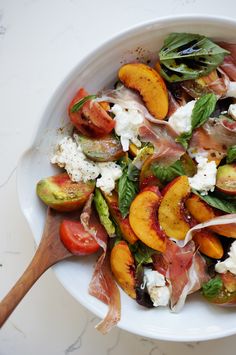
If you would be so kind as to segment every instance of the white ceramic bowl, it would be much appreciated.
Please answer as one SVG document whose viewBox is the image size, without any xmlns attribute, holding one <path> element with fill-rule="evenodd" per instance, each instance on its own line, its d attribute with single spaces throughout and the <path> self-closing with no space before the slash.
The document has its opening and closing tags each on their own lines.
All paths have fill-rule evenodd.
<svg viewBox="0 0 236 355">
<path fill-rule="evenodd" d="M 55 174 L 55 169 L 50 165 L 49 155 L 59 136 L 58 128 L 65 126 L 68 122 L 66 111 L 67 107 L 77 88 L 83 86 L 92 93 L 115 82 L 117 71 L 121 64 L 137 57 L 144 58 L 148 56 L 155 57 L 157 52 L 160 48 L 166 35 L 173 31 L 180 32 L 184 31 L 203 34 L 217 40 L 236 41 L 236 22 L 230 19 L 205 16 L 179 16 L 160 19 L 145 23 L 123 32 L 105 43 L 79 63 L 76 67 L 64 80 L 50 100 L 42 118 L 35 138 L 30 149 L 25 153 L 19 165 L 18 172 L 18 188 L 21 207 L 37 243 L 39 242 L 43 228 L 46 210 L 35 194 L 35 186 L 39 179 Z M 193 341 L 206 340 L 223 337 L 236 333 L 236 310 L 222 308 L 208 304 L 198 295 L 189 296 L 185 306 L 179 314 L 173 314 L 167 309 L 149 309 L 143 308 L 121 291 L 121 297 L 122 311 L 121 320 L 118 326 L 133 333 L 152 338 L 173 341 Z M 108 308 L 95 298 L 90 296 L 87 292 L 92 273 L 94 261 L 94 257 L 86 257 L 82 258 L 72 258 L 57 265 L 53 268 L 56 275 L 62 284 L 74 298 L 99 317 L 104 317 Z"/>
</svg>

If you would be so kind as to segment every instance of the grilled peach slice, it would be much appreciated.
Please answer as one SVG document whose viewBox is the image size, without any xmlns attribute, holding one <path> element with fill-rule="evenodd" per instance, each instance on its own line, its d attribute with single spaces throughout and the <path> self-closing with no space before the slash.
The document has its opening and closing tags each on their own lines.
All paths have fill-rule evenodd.
<svg viewBox="0 0 236 355">
<path fill-rule="evenodd" d="M 216 185 L 218 189 L 226 194 L 232 195 L 236 195 L 236 163 L 232 164 L 227 164 L 219 167 L 217 171 L 216 181 Z"/>
<path fill-rule="evenodd" d="M 129 220 L 132 228 L 137 236 L 143 243 L 152 248 L 158 251 L 164 252 L 166 248 L 166 237 L 162 231 L 159 225 L 157 217 L 157 211 L 161 200 L 161 196 L 158 188 L 153 186 L 154 187 L 148 187 L 141 191 L 132 202 L 130 208 Z"/>
<path fill-rule="evenodd" d="M 160 189 L 163 186 L 159 179 L 158 178 L 154 176 L 152 169 L 153 159 L 152 155 L 148 157 L 144 163 L 141 169 L 139 181 L 140 190 L 147 186 L 157 185 Z"/>
<path fill-rule="evenodd" d="M 224 252 L 222 244 L 220 240 L 215 234 L 214 232 L 204 229 L 200 231 L 196 233 L 195 232 L 193 239 L 198 247 L 200 252 L 210 257 L 215 259 L 219 259 L 223 257 Z"/>
<path fill-rule="evenodd" d="M 36 188 L 37 194 L 42 201 L 48 206 L 56 210 L 61 211 L 71 211 L 77 209 L 83 205 L 93 191 L 95 187 L 95 181 L 81 182 L 72 182 L 70 178 L 67 173 L 63 173 L 57 175 L 46 178 L 39 181 Z"/>
<path fill-rule="evenodd" d="M 164 195 L 159 208 L 158 215 L 158 219 L 161 227 L 168 237 L 170 237 L 181 240 L 185 238 L 186 234 L 190 228 L 188 220 L 184 212 L 184 201 L 190 193 L 190 188 L 187 176 L 182 176 L 175 178 L 172 182 L 167 185 L 163 191 Z"/>
<path fill-rule="evenodd" d="M 104 137 L 100 138 L 92 138 L 80 135 L 78 135 L 78 140 L 81 146 L 83 153 L 90 159 L 94 161 L 100 162 L 115 161 L 119 159 L 120 157 L 124 155 L 124 154 L 120 141 L 113 135 L 108 135 Z"/>
<path fill-rule="evenodd" d="M 118 196 L 117 194 L 114 190 L 110 195 L 103 193 L 105 199 L 108 205 L 111 215 L 117 224 L 123 236 L 130 244 L 134 244 L 138 239 L 131 227 L 130 225 L 129 218 L 127 217 L 123 219 L 118 206 Z"/>
<path fill-rule="evenodd" d="M 118 74 L 119 78 L 123 84 L 127 87 L 131 89 L 137 90 L 140 94 L 146 106 L 149 111 L 155 118 L 159 119 L 163 119 L 166 117 L 168 110 L 168 94 L 166 86 L 164 81 L 160 75 L 152 68 L 147 65 L 140 63 L 132 63 L 123 65 L 119 70 Z"/>
<path fill-rule="evenodd" d="M 123 290 L 131 297 L 135 299 L 136 298 L 135 285 L 135 272 L 134 274 L 135 269 L 134 260 L 132 255 L 126 242 L 125 241 L 121 241 L 115 244 L 111 252 L 110 261 L 111 269 L 113 273 L 116 280 Z"/>
<path fill-rule="evenodd" d="M 217 212 L 197 195 L 192 195 L 186 200 L 185 204 L 188 210 L 197 222 L 202 223 L 218 216 L 220 214 Z M 220 235 L 233 238 L 236 238 L 236 224 L 230 224 L 226 225 L 218 225 L 209 227 L 209 229 Z"/>
</svg>

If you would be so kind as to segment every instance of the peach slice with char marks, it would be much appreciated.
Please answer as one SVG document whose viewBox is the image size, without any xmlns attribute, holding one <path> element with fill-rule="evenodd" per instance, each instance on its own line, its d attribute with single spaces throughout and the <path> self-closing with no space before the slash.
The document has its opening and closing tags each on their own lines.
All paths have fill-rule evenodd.
<svg viewBox="0 0 236 355">
<path fill-rule="evenodd" d="M 191 195 L 186 201 L 185 204 L 188 210 L 193 217 L 197 222 L 202 223 L 214 218 L 222 214 L 215 210 L 199 197 L 200 196 L 195 195 Z M 215 232 L 216 233 L 226 237 L 236 238 L 236 224 L 229 224 L 227 225 L 218 225 L 209 227 L 209 229 Z"/>
<path fill-rule="evenodd" d="M 181 240 L 185 238 L 186 234 L 190 228 L 189 222 L 184 210 L 184 202 L 190 193 L 190 187 L 187 176 L 181 176 L 176 178 L 164 188 L 162 192 L 164 195 L 159 208 L 158 213 L 158 219 L 161 227 L 168 237 L 170 237 Z"/>
<path fill-rule="evenodd" d="M 118 74 L 119 78 L 125 86 L 131 89 L 137 90 L 140 94 L 146 106 L 149 111 L 155 118 L 159 119 L 163 119 L 166 117 L 168 110 L 168 94 L 166 86 L 164 81 L 160 75 L 152 68 L 142 63 L 130 63 L 122 66 L 119 70 Z"/>
<path fill-rule="evenodd" d="M 223 257 L 224 251 L 222 244 L 220 240 L 214 232 L 204 229 L 194 234 L 193 239 L 196 245 L 199 247 L 199 251 L 204 254 L 210 257 L 215 259 L 219 259 Z"/>
<path fill-rule="evenodd" d="M 116 280 L 123 290 L 131 297 L 135 299 L 136 298 L 135 283 L 135 269 L 134 260 L 129 248 L 125 241 L 120 241 L 116 244 L 115 244 L 111 251 L 110 260 L 111 269 Z"/>
<path fill-rule="evenodd" d="M 61 211 L 72 211 L 77 209 L 81 207 L 87 200 L 90 195 L 94 190 L 95 186 L 95 181 L 82 182 L 73 182 L 70 178 L 67 173 L 63 173 L 53 176 L 40 180 L 37 184 L 36 190 L 37 194 L 42 201 L 48 206 L 56 210 Z"/>
<path fill-rule="evenodd" d="M 111 194 L 107 194 L 103 193 L 103 195 L 108 205 L 111 215 L 117 224 L 123 236 L 130 244 L 134 244 L 138 239 L 131 227 L 130 225 L 129 218 L 127 217 L 123 219 L 118 206 L 118 196 L 117 194 L 114 190 Z"/>
<path fill-rule="evenodd" d="M 161 199 L 161 195 L 158 188 L 155 186 L 147 187 L 142 191 L 138 194 L 132 202 L 130 208 L 129 220 L 132 228 L 137 236 L 143 243 L 157 251 L 164 252 L 166 248 L 166 237 L 159 225 L 157 217 L 157 212 Z"/>
</svg>

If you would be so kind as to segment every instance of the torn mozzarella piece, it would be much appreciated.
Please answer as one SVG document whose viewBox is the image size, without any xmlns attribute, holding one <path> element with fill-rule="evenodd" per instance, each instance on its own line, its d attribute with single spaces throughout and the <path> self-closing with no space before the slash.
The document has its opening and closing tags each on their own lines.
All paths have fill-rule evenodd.
<svg viewBox="0 0 236 355">
<path fill-rule="evenodd" d="M 197 169 L 197 173 L 192 177 L 188 178 L 190 186 L 194 189 L 198 191 L 203 195 L 205 195 L 210 191 L 214 191 L 215 186 L 216 182 L 216 176 L 217 170 L 215 161 L 208 162 L 207 158 L 203 156 L 196 156 L 196 160 L 198 164 Z"/>
<path fill-rule="evenodd" d="M 174 130 L 176 133 L 180 134 L 182 133 L 191 131 L 192 126 L 191 123 L 191 117 L 194 106 L 196 102 L 196 100 L 191 100 L 193 101 L 189 101 L 186 105 L 182 106 L 179 107 L 170 117 L 168 121 L 170 125 Z"/>
<path fill-rule="evenodd" d="M 166 306 L 169 304 L 170 296 L 170 292 L 169 288 L 166 284 L 166 281 L 164 276 L 157 271 L 146 268 L 144 268 L 144 283 L 146 286 L 151 299 L 153 303 L 154 307 L 162 306 Z"/>
<path fill-rule="evenodd" d="M 236 104 L 231 104 L 228 109 L 228 113 L 232 118 L 236 120 Z"/>
<path fill-rule="evenodd" d="M 131 142 L 135 144 L 136 146 L 140 147 L 141 143 L 138 138 L 138 129 L 143 122 L 144 120 L 144 115 L 136 109 L 126 109 L 117 104 L 116 104 L 112 107 L 111 112 L 115 115 L 114 119 L 116 123 L 115 127 L 115 131 L 118 136 L 120 136 L 121 143 L 123 148 L 123 151 L 128 151 L 129 149 L 129 143 Z"/>
<path fill-rule="evenodd" d="M 216 264 L 215 267 L 216 272 L 220 273 L 224 273 L 228 271 L 229 271 L 233 274 L 236 275 L 236 241 L 234 241 L 231 245 L 229 253 L 228 252 L 229 257 L 223 261 Z"/>
<path fill-rule="evenodd" d="M 64 137 L 59 143 L 57 147 L 54 155 L 51 159 L 51 163 L 56 164 L 66 170 L 72 181 L 78 182 L 81 181 L 86 182 L 98 178 L 96 182 L 96 186 L 101 188 L 104 192 L 109 194 L 115 187 L 115 181 L 119 179 L 122 174 L 122 170 L 120 166 L 113 162 L 100 163 L 96 163 L 88 159 L 84 154 L 80 145 L 71 137 Z"/>
</svg>

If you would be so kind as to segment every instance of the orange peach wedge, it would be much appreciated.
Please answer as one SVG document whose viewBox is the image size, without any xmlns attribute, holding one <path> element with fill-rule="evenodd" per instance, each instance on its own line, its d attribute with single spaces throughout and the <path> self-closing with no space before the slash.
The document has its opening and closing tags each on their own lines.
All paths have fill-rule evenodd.
<svg viewBox="0 0 236 355">
<path fill-rule="evenodd" d="M 207 221 L 216 217 L 217 217 L 218 213 L 216 213 L 214 209 L 210 206 L 198 196 L 196 195 L 192 195 L 186 200 L 185 204 L 188 210 L 195 220 L 200 223 Z M 209 227 L 209 229 L 223 236 L 234 238 L 236 238 L 236 224 L 230 224 L 226 225 L 218 225 Z"/>
<path fill-rule="evenodd" d="M 129 218 L 130 224 L 132 228 L 137 236 L 143 243 L 152 248 L 158 251 L 164 252 L 166 248 L 166 237 L 160 228 L 157 217 L 157 211 L 161 200 L 161 196 L 159 192 L 158 188 L 153 186 L 154 187 L 148 187 L 138 194 L 131 204 Z"/>
<path fill-rule="evenodd" d="M 199 251 L 207 256 L 215 259 L 219 259 L 223 257 L 224 252 L 222 244 L 220 240 L 215 234 L 214 232 L 204 229 L 200 231 L 196 233 L 195 232 L 193 239 L 196 245 L 199 247 Z"/>
<path fill-rule="evenodd" d="M 135 271 L 134 261 L 133 257 L 127 244 L 125 241 L 121 241 L 115 244 L 111 252 L 110 261 L 111 269 L 116 280 L 123 290 L 132 298 L 136 298 L 135 286 L 135 282 L 134 269 Z"/>
<path fill-rule="evenodd" d="M 190 193 L 190 188 L 187 176 L 180 176 L 175 179 L 165 187 L 163 191 L 164 195 L 159 208 L 158 215 L 158 219 L 161 227 L 168 237 L 171 237 L 176 239 L 181 240 L 185 238 L 186 234 L 190 228 L 187 218 L 184 212 L 184 201 Z"/>
</svg>

